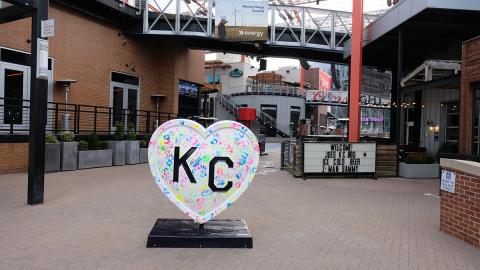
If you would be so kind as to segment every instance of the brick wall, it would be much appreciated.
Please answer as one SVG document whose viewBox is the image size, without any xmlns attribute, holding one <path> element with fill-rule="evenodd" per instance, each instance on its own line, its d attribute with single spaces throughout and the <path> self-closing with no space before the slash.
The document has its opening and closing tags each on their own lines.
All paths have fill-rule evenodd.
<svg viewBox="0 0 480 270">
<path fill-rule="evenodd" d="M 151 98 L 151 94 L 162 94 L 167 96 L 160 105 L 161 112 L 176 113 L 178 110 L 178 80 L 182 79 L 197 83 L 203 83 L 204 65 L 204 52 L 191 50 L 185 47 L 183 41 L 172 38 L 166 39 L 146 39 L 124 36 L 120 29 L 89 16 L 77 12 L 51 2 L 49 10 L 49 17 L 55 20 L 55 36 L 49 39 L 50 43 L 50 55 L 54 60 L 54 80 L 65 79 L 74 79 L 79 81 L 71 87 L 69 103 L 85 104 L 101 106 L 110 106 L 110 72 L 114 71 L 140 76 L 140 106 L 142 110 L 155 110 L 155 103 Z M 28 42 L 30 38 L 31 18 L 21 20 L 5 24 L 0 27 L 0 46 L 30 52 L 30 46 Z M 60 85 L 54 85 L 54 101 L 61 103 L 64 99 L 64 94 Z"/>
<path fill-rule="evenodd" d="M 456 174 L 456 178 L 455 193 L 453 194 L 445 191 L 441 191 L 440 225 L 440 229 L 445 232 L 470 244 L 480 248 L 480 177 L 478 176 L 471 175 L 461 171 L 449 168 L 443 168 Z"/>
<path fill-rule="evenodd" d="M 28 156 L 28 143 L 0 143 L 0 174 L 7 174 L 23 172 L 27 172 Z"/>
<path fill-rule="evenodd" d="M 74 79 L 79 81 L 72 85 L 68 103 L 102 106 L 110 107 L 110 75 L 112 71 L 122 72 L 140 77 L 140 110 L 156 111 L 156 103 L 150 98 L 154 94 L 162 94 L 167 97 L 160 103 L 160 111 L 168 113 L 178 113 L 178 80 L 184 80 L 197 83 L 203 83 L 204 78 L 204 52 L 186 48 L 183 41 L 172 38 L 162 39 L 123 36 L 121 29 L 96 19 L 51 2 L 49 10 L 49 18 L 55 19 L 55 36 L 49 39 L 50 45 L 50 55 L 54 60 L 53 70 L 54 81 L 62 79 Z M 30 52 L 30 45 L 31 18 L 0 25 L 0 46 L 23 51 Z M 0 174 L 26 171 L 28 162 L 28 147 L 24 144 L 0 144 Z M 64 102 L 64 93 L 62 87 L 54 83 L 53 96 L 53 102 Z"/>
</svg>

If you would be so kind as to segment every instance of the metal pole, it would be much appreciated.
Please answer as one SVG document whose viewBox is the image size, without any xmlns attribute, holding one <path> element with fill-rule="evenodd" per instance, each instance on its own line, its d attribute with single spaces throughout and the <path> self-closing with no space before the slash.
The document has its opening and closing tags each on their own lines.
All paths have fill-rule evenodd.
<svg viewBox="0 0 480 270">
<path fill-rule="evenodd" d="M 360 97 L 362 85 L 362 45 L 363 23 L 363 0 L 353 1 L 352 24 L 351 63 L 351 77 L 349 93 L 349 116 L 348 139 L 350 143 L 360 142 L 360 113 L 361 115 Z"/>
<path fill-rule="evenodd" d="M 48 80 L 37 79 L 37 67 L 38 59 L 37 50 L 38 44 L 37 39 L 41 37 L 41 21 L 48 19 L 48 0 L 36 0 L 34 10 L 33 8 L 31 38 L 32 42 L 31 47 L 31 84 L 30 94 L 31 98 L 30 109 L 29 140 L 29 156 L 28 179 L 28 190 L 27 201 L 29 205 L 34 205 L 43 203 L 44 197 L 45 152 L 45 135 L 47 112 L 47 102 Z"/>
<path fill-rule="evenodd" d="M 157 97 L 156 102 L 156 123 L 155 128 L 158 128 L 159 126 L 159 101 Z"/>
<path fill-rule="evenodd" d="M 404 53 L 403 40 L 404 38 L 402 29 L 399 29 L 398 34 L 398 44 L 397 61 L 397 65 L 396 72 L 397 70 L 396 79 L 396 106 L 395 110 L 396 134 L 395 140 L 397 148 L 397 177 L 399 174 L 399 155 L 401 140 L 401 136 L 400 132 L 402 131 L 401 124 L 401 115 L 402 111 L 401 106 L 401 95 L 402 97 L 401 88 L 401 81 L 403 77 L 403 67 Z"/>
<path fill-rule="evenodd" d="M 212 23 L 213 19 L 212 18 L 213 0 L 208 0 L 208 18 L 207 23 L 208 21 L 207 30 L 207 36 L 211 37 L 213 32 L 212 29 Z"/>
<path fill-rule="evenodd" d="M 330 43 L 330 47 L 331 49 L 335 49 L 336 47 L 336 12 L 334 11 L 332 11 L 331 16 L 332 16 L 331 20 L 331 30 Z"/>
<path fill-rule="evenodd" d="M 180 18 L 181 18 L 180 14 L 181 12 L 181 8 L 180 3 L 181 5 L 181 0 L 176 0 L 176 12 L 175 29 L 175 33 L 179 34 L 178 33 L 180 32 L 181 24 Z"/>
</svg>

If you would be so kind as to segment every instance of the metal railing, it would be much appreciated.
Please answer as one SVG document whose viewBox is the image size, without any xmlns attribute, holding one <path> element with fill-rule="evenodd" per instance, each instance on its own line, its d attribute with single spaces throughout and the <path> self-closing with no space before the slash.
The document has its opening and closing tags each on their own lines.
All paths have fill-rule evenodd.
<svg viewBox="0 0 480 270">
<path fill-rule="evenodd" d="M 130 125 L 137 134 L 149 134 L 154 132 L 156 127 L 167 121 L 177 118 L 178 114 L 151 111 L 143 110 L 138 110 L 132 111 L 108 107 L 77 104 L 67 104 L 63 103 L 49 102 L 47 105 L 47 117 L 46 132 L 57 134 L 63 131 L 71 131 L 79 135 L 83 134 L 87 135 L 92 133 L 108 135 L 114 132 L 116 125 L 121 124 L 126 128 Z M 0 134 L 21 135 L 28 134 L 30 121 L 30 104 L 29 100 L 10 99 L 0 98 Z"/>
<path fill-rule="evenodd" d="M 282 95 L 295 96 L 302 97 L 304 96 L 304 92 L 298 87 L 285 85 L 281 85 L 259 84 L 254 84 L 248 83 L 246 86 L 245 93 L 256 94 L 267 94 Z"/>
<path fill-rule="evenodd" d="M 344 43 L 351 37 L 352 21 L 352 13 L 293 5 L 277 5 L 269 4 L 268 26 L 270 31 L 268 44 L 272 44 L 284 46 L 291 46 L 306 47 L 342 51 Z M 215 37 L 215 0 L 147 0 L 145 4 L 137 7 L 143 9 L 143 34 L 176 35 L 208 37 Z M 379 14 L 366 14 L 363 19 L 365 27 L 381 15 Z"/>
</svg>

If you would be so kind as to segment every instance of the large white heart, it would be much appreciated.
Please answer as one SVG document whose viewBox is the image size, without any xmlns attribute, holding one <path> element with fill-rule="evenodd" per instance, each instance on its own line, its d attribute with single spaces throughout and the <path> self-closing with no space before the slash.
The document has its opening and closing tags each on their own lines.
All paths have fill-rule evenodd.
<svg viewBox="0 0 480 270">
<path fill-rule="evenodd" d="M 150 140 L 148 152 L 150 168 L 156 183 L 163 193 L 184 213 L 198 223 L 202 224 L 212 219 L 230 206 L 242 195 L 252 182 L 258 166 L 260 149 L 255 135 L 246 127 L 239 123 L 231 121 L 224 121 L 218 122 L 205 129 L 202 125 L 190 120 L 177 119 L 165 123 L 157 129 Z M 175 167 L 179 168 L 175 179 Z"/>
</svg>

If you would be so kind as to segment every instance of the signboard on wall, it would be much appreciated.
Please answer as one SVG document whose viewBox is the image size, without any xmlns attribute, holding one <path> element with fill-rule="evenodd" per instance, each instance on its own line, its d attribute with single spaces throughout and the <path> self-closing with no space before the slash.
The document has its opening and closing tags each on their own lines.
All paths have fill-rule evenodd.
<svg viewBox="0 0 480 270">
<path fill-rule="evenodd" d="M 321 69 L 319 71 L 319 76 L 320 80 L 319 85 L 319 90 L 324 90 L 322 91 L 331 90 L 333 85 L 332 76 L 327 73 Z"/>
<path fill-rule="evenodd" d="M 348 105 L 348 92 L 342 91 L 336 91 L 316 90 L 311 90 L 306 92 L 306 96 L 307 104 L 313 104 L 334 105 Z"/>
<path fill-rule="evenodd" d="M 49 72 L 48 65 L 49 45 L 49 41 L 41 38 L 37 38 L 37 65 L 36 69 L 37 79 L 49 80 L 48 79 Z"/>
<path fill-rule="evenodd" d="M 215 8 L 216 35 L 220 40 L 243 41 L 268 41 L 268 0 L 217 0 Z"/>
<path fill-rule="evenodd" d="M 441 181 L 441 190 L 446 191 L 451 193 L 455 193 L 456 174 L 455 173 L 443 170 L 442 172 Z"/>
<path fill-rule="evenodd" d="M 304 143 L 304 173 L 328 174 L 332 175 L 345 174 L 375 173 L 376 149 L 376 143 L 359 143 L 355 144 L 349 143 Z"/>
<path fill-rule="evenodd" d="M 312 105 L 319 105 L 342 106 L 348 106 L 349 97 L 348 96 L 348 92 L 344 91 L 315 90 L 307 90 L 306 93 L 306 103 Z M 388 99 L 380 98 L 380 97 L 363 94 L 361 96 L 362 102 L 366 105 L 381 107 L 389 107 L 392 102 Z"/>
</svg>

